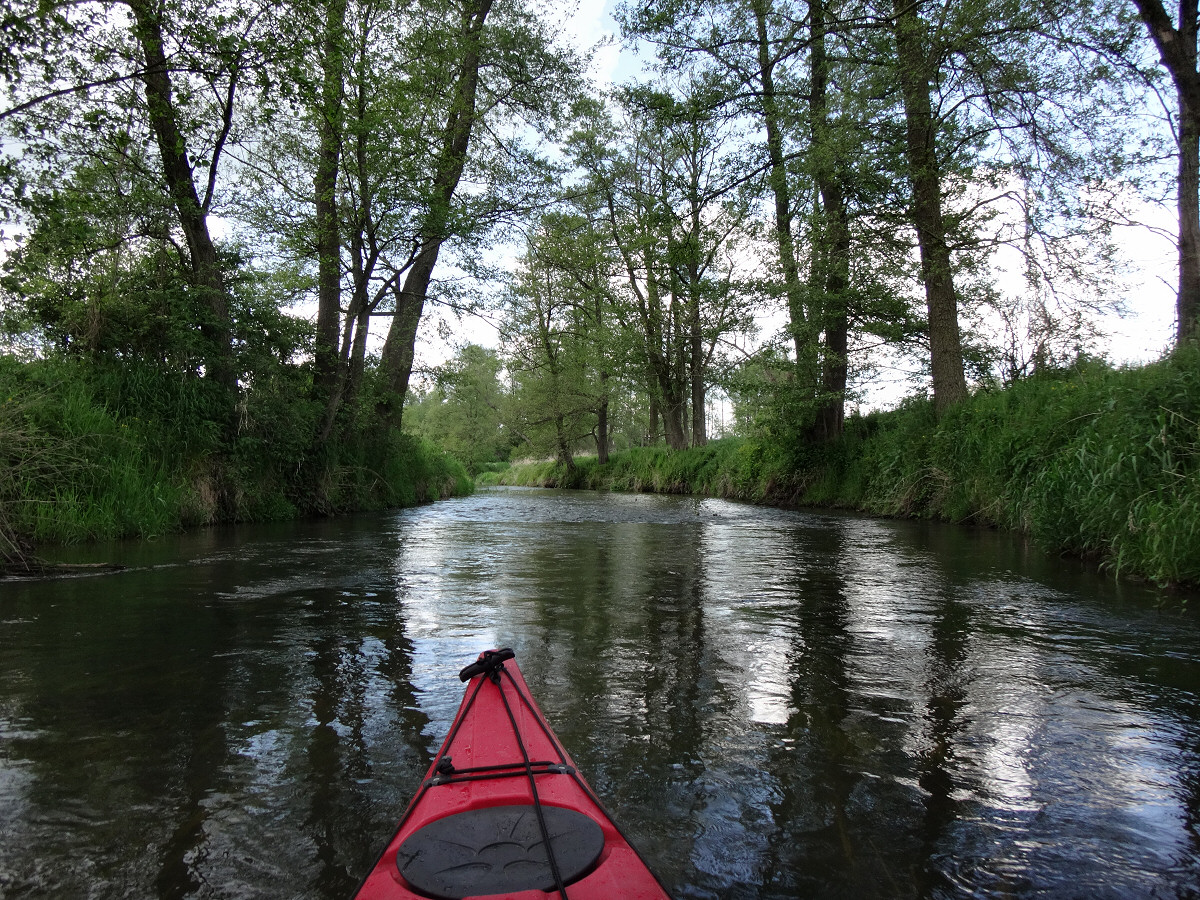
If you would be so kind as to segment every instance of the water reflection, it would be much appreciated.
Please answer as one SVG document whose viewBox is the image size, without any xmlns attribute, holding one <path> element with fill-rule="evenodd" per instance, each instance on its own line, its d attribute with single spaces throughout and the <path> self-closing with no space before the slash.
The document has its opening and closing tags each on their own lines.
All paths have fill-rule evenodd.
<svg viewBox="0 0 1200 900">
<path fill-rule="evenodd" d="M 1049 561 L 1006 537 L 946 528 L 767 510 L 704 499 L 500 490 L 416 510 L 348 521 L 216 531 L 123 549 L 132 570 L 114 578 L 0 585 L 0 896 L 347 896 L 387 836 L 452 719 L 461 692 L 457 670 L 483 646 L 513 645 L 539 702 L 588 777 L 681 900 L 688 898 L 1043 896 L 1192 896 L 1200 889 L 1200 703 L 1200 632 L 1194 614 L 1163 613 L 1150 592 L 1098 579 L 1080 566 Z"/>
</svg>

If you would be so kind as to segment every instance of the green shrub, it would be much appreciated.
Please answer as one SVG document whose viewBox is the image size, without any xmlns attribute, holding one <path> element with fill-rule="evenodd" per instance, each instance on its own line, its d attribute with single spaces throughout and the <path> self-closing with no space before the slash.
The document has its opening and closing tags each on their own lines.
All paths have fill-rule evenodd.
<svg viewBox="0 0 1200 900">
<path fill-rule="evenodd" d="M 463 466 L 429 443 L 406 435 L 380 436 L 371 417 L 363 414 L 316 460 L 311 450 L 319 408 L 310 398 L 307 371 L 294 365 L 267 366 L 243 393 L 232 436 L 219 423 L 220 398 L 210 382 L 196 376 L 172 374 L 143 360 L 120 365 L 101 359 L 55 358 L 26 361 L 0 354 L 0 565 L 26 555 L 28 542 L 60 543 L 123 537 L 151 537 L 191 525 L 225 521 L 258 521 L 406 505 L 470 492 L 474 486 Z"/>
</svg>

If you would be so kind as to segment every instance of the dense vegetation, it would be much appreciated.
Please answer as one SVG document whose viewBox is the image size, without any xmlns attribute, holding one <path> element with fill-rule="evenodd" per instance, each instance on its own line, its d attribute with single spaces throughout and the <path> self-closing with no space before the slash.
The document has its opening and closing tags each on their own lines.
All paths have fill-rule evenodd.
<svg viewBox="0 0 1200 900">
<path fill-rule="evenodd" d="M 205 410 L 211 386 L 202 379 L 184 380 L 146 366 L 99 367 L 53 359 L 25 365 L 0 356 L 0 563 L 20 569 L 28 561 L 29 542 L 156 536 L 187 526 L 226 521 L 252 521 L 407 505 L 469 492 L 472 486 L 461 465 L 439 449 L 408 435 L 391 434 L 386 445 L 374 444 L 375 432 L 362 428 L 337 444 L 337 457 L 324 460 L 317 478 L 308 469 L 310 428 L 318 410 L 296 386 L 302 375 L 250 392 L 239 413 L 235 438 L 224 440 Z"/>
<path fill-rule="evenodd" d="M 1160 363 L 1136 369 L 1114 369 L 1098 361 L 1085 361 L 1070 370 L 1043 373 L 1003 390 L 980 390 L 939 419 L 930 400 L 909 401 L 896 410 L 849 418 L 843 442 L 788 450 L 756 439 L 731 438 L 675 453 L 658 446 L 614 453 L 603 466 L 590 456 L 569 473 L 558 461 L 519 464 L 481 477 L 483 483 L 702 494 L 780 505 L 834 506 L 885 515 L 930 518 L 1008 528 L 1026 533 L 1047 550 L 1092 555 L 1117 573 L 1162 583 L 1200 583 L 1200 350 L 1192 348 Z"/>
<path fill-rule="evenodd" d="M 1158 0 L 1035 0 L 657 0 L 617 5 L 623 38 L 654 50 L 653 67 L 625 85 L 597 85 L 557 10 L 523 0 L 254 0 L 226 9 L 201 0 L 5 0 L 0 129 L 0 206 L 6 218 L 0 267 L 0 542 L 6 560 L 25 558 L 30 541 L 154 533 L 189 523 L 329 513 L 438 496 L 468 483 L 426 440 L 452 451 L 473 475 L 518 453 L 551 456 L 574 483 L 580 456 L 647 447 L 704 448 L 714 430 L 714 400 L 732 403 L 736 428 L 801 496 L 845 495 L 888 431 L 851 416 L 876 367 L 902 365 L 921 373 L 932 407 L 925 467 L 891 468 L 915 499 L 896 508 L 1050 530 L 1014 505 L 993 510 L 937 456 L 938 441 L 971 444 L 987 397 L 1018 397 L 1089 355 L 1120 264 L 1118 234 L 1148 202 L 1174 195 L 1180 215 L 1176 348 L 1185 353 L 1200 330 L 1200 109 L 1195 102 L 1197 11 L 1185 4 L 1173 24 Z M 497 350 L 474 347 L 456 334 L 456 321 L 482 312 L 500 329 Z M 436 333 L 459 353 L 436 369 L 422 355 Z M 1114 465 L 1133 451 L 1128 442 L 1093 447 Z M 1134 508 L 1173 516 L 1138 493 L 1125 499 Z M 1094 437 L 1144 444 L 1138 430 Z M 1051 457 L 1061 429 L 1043 431 Z M 915 404 L 895 422 L 921 421 Z"/>
</svg>

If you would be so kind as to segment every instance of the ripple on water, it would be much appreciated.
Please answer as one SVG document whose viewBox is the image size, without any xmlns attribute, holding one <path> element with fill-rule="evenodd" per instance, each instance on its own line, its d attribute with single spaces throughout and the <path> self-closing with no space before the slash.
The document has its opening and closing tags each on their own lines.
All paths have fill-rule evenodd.
<svg viewBox="0 0 1200 900">
<path fill-rule="evenodd" d="M 456 672 L 486 646 L 513 646 L 542 707 L 584 772 L 680 898 L 1194 896 L 1200 881 L 1200 634 L 1194 614 L 1164 616 L 1149 596 L 1120 594 L 1105 580 L 1043 561 L 999 534 L 825 514 L 766 510 L 712 499 L 505 489 L 376 517 L 215 532 L 140 552 L 139 567 L 103 583 L 57 582 L 0 593 L 0 894 L 121 896 L 188 895 L 345 897 L 387 837 L 454 716 L 462 691 Z"/>
</svg>

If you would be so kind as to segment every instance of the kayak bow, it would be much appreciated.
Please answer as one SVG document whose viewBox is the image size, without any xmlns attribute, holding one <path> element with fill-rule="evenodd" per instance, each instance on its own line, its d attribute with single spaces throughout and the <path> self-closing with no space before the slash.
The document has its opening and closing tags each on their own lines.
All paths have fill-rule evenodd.
<svg viewBox="0 0 1200 900">
<path fill-rule="evenodd" d="M 392 900 L 396 898 L 444 898 L 507 897 L 516 900 L 542 900 L 550 895 L 577 900 L 670 900 L 665 890 L 610 817 L 544 719 L 508 649 L 487 651 L 460 673 L 461 680 L 470 682 L 448 735 L 386 849 L 356 894 L 357 900 Z"/>
</svg>

